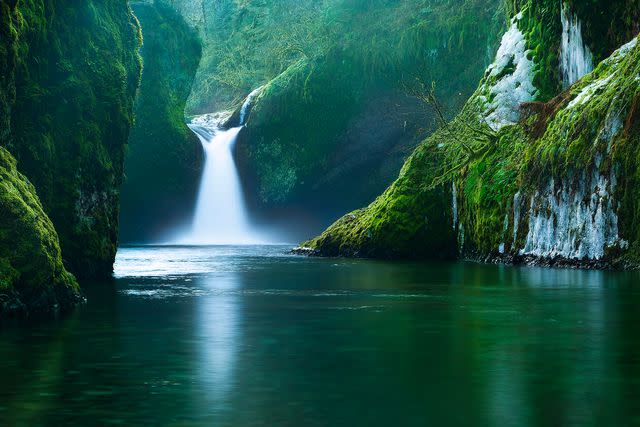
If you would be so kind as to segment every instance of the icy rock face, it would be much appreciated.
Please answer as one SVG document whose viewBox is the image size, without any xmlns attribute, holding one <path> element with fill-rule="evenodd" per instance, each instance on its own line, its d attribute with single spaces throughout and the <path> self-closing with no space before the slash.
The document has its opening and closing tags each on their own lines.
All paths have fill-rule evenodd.
<svg viewBox="0 0 640 427">
<path fill-rule="evenodd" d="M 507 125 L 514 124 L 519 120 L 520 114 L 519 110 L 522 103 L 533 101 L 537 95 L 537 90 L 533 83 L 534 71 L 534 62 L 527 58 L 529 52 L 526 48 L 527 42 L 525 37 L 518 27 L 518 22 L 522 17 L 521 13 L 513 18 L 509 30 L 504 34 L 494 62 L 488 69 L 482 94 L 478 97 L 479 101 L 485 104 L 485 120 L 492 129 L 497 130 Z"/>
<path fill-rule="evenodd" d="M 514 199 L 514 248 L 511 252 L 542 258 L 552 258 L 559 257 L 571 260 L 603 260 L 610 249 L 626 250 L 630 244 L 620 236 L 618 221 L 619 202 L 616 198 L 617 188 L 616 171 L 623 171 L 615 163 L 603 171 L 604 158 L 611 159 L 613 144 L 624 128 L 624 118 L 628 116 L 638 85 L 634 83 L 637 73 L 635 62 L 627 61 L 628 56 L 637 43 L 635 39 L 617 51 L 600 65 L 597 72 L 584 78 L 570 103 L 557 115 L 555 126 L 548 129 L 550 142 L 566 148 L 577 136 L 571 136 L 571 132 L 579 132 L 584 141 L 583 150 L 591 150 L 595 153 L 590 167 L 576 167 L 566 175 L 551 177 L 533 193 L 518 193 Z M 517 240 L 518 226 L 524 230 L 528 222 L 528 233 Z M 580 128 L 581 121 L 586 114 L 589 118 L 590 126 Z"/>
<path fill-rule="evenodd" d="M 627 249 L 628 243 L 619 236 L 617 211 L 618 205 L 614 197 L 616 186 L 616 177 L 614 172 L 605 175 L 599 172 L 600 159 L 596 159 L 596 166 L 591 168 L 590 172 L 585 171 L 572 177 L 558 181 L 550 179 L 546 187 L 532 195 L 529 201 L 528 220 L 529 228 L 524 247 L 519 251 L 519 255 L 530 255 L 542 258 L 550 258 L 559 257 L 576 260 L 601 260 L 608 248 Z M 518 218 L 519 212 L 514 211 L 514 218 Z"/>
<path fill-rule="evenodd" d="M 565 88 L 569 87 L 594 69 L 593 56 L 590 50 L 583 40 L 582 31 L 582 24 L 576 15 L 570 12 L 566 4 L 563 1 L 561 16 L 563 30 L 561 44 L 560 61 L 563 84 Z"/>
<path fill-rule="evenodd" d="M 609 58 L 605 59 L 602 63 L 608 65 L 613 63 L 618 62 L 631 52 L 638 44 L 638 36 L 629 42 L 622 46 L 613 53 Z"/>
<path fill-rule="evenodd" d="M 584 87 L 578 94 L 569 104 L 567 108 L 570 109 L 581 106 L 587 103 L 596 95 L 605 88 L 616 78 L 619 71 L 618 66 L 621 61 L 637 46 L 638 38 L 635 38 L 628 43 L 624 45 L 617 50 L 608 58 L 602 61 L 602 66 L 613 67 L 613 71 L 610 73 L 598 79 L 594 80 Z"/>
</svg>

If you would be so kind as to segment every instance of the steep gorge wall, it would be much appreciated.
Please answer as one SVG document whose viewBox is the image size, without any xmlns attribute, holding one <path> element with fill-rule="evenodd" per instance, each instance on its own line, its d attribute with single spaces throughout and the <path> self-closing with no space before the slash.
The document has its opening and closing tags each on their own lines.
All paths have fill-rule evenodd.
<svg viewBox="0 0 640 427">
<path fill-rule="evenodd" d="M 3 2 L 3 8 L 14 11 L 14 28 L 17 33 L 14 62 L 5 75 L 14 75 L 15 100 L 11 106 L 11 124 L 8 138 L 2 143 L 17 158 L 19 170 L 34 184 L 45 210 L 58 231 L 66 265 L 76 274 L 82 276 L 109 276 L 117 248 L 119 188 L 122 181 L 125 146 L 133 120 L 133 103 L 139 82 L 141 66 L 138 51 L 141 42 L 138 23 L 125 0 L 108 0 L 76 2 L 40 0 L 16 2 Z"/>
<path fill-rule="evenodd" d="M 16 168 L 16 161 L 4 148 L 0 147 L 0 318 L 9 315 L 67 309 L 82 300 L 76 279 L 64 268 L 57 232 L 44 211 L 33 186 Z"/>
<path fill-rule="evenodd" d="M 144 66 L 142 81 L 135 107 L 136 121 L 130 136 L 125 170 L 126 178 L 122 189 L 121 226 L 120 239 L 124 242 L 151 242 L 168 237 L 164 233 L 188 222 L 194 210 L 195 199 L 201 175 L 202 149 L 197 137 L 186 126 L 185 107 L 201 57 L 201 44 L 198 34 L 172 7 L 160 2 L 146 2 L 133 4 L 134 12 L 141 23 L 144 42 L 141 50 Z"/>
<path fill-rule="evenodd" d="M 0 0 L 0 146 L 0 211 L 0 312 L 48 310 L 68 307 L 80 300 L 77 282 L 64 266 L 81 276 L 106 276 L 111 274 L 117 239 L 118 188 L 121 181 L 124 147 L 133 118 L 133 100 L 139 83 L 140 63 L 138 53 L 140 42 L 137 21 L 124 0 L 69 2 L 38 0 Z"/>
<path fill-rule="evenodd" d="M 502 23 L 502 16 L 495 11 L 501 2 L 492 0 L 494 9 L 484 1 L 441 0 L 436 3 L 423 0 L 405 2 L 332 0 L 327 2 L 288 0 L 273 2 L 236 2 L 229 0 L 205 0 L 201 1 L 161 0 L 180 12 L 187 22 L 197 27 L 203 43 L 203 56 L 187 106 L 187 115 L 238 109 L 248 93 L 265 84 L 265 90 L 258 98 L 238 142 L 237 158 L 252 212 L 269 215 L 298 210 L 326 221 L 326 217 L 373 197 L 398 170 L 407 154 L 425 134 L 432 130 L 431 117 L 405 90 L 418 75 L 428 83 L 435 79 L 451 113 L 461 106 L 473 90 L 482 70 L 491 58 L 488 54 Z"/>
<path fill-rule="evenodd" d="M 145 43 L 145 71 L 138 108 L 138 120 L 132 136 L 123 203 L 123 240 L 128 241 L 155 241 L 187 216 L 193 190 L 187 183 L 197 172 L 200 160 L 189 151 L 194 147 L 182 133 L 186 128 L 177 122 L 190 69 L 192 38 L 188 26 L 196 29 L 202 44 L 202 54 L 185 108 L 185 116 L 222 111 L 238 111 L 247 94 L 262 85 L 265 89 L 256 99 L 238 143 L 236 156 L 252 213 L 268 217 L 299 216 L 314 217 L 326 225 L 326 218 L 374 197 L 401 166 L 406 155 L 432 127 L 430 114 L 406 90 L 418 75 L 429 84 L 435 79 L 450 114 L 458 109 L 472 92 L 489 58 L 504 15 L 495 11 L 502 2 L 492 0 L 496 8 L 487 7 L 486 0 L 443 0 L 435 3 L 424 0 L 405 2 L 332 0 L 327 2 L 288 0 L 273 2 L 238 2 L 231 0 L 138 0 L 133 3 L 141 18 Z M 169 11 L 179 12 L 183 22 L 169 16 Z M 146 11 L 156 10 L 155 19 Z M 162 186 L 166 193 L 152 190 Z M 145 185 L 156 180 L 162 184 Z"/>
<path fill-rule="evenodd" d="M 503 23 L 495 8 L 487 7 L 487 2 L 470 2 L 444 1 L 428 7 L 421 0 L 402 4 L 379 2 L 345 2 L 355 11 L 324 31 L 350 35 L 336 38 L 333 45 L 316 56 L 304 56 L 267 83 L 249 118 L 246 130 L 240 136 L 238 154 L 255 211 L 285 210 L 292 208 L 305 209 L 324 223 L 342 209 L 350 209 L 374 197 L 398 171 L 407 155 L 425 135 L 433 131 L 433 117 L 410 92 L 418 77 L 428 85 L 435 81 L 446 111 L 450 114 L 460 108 L 471 93 L 489 58 L 486 52 L 492 49 L 496 29 Z"/>
<path fill-rule="evenodd" d="M 638 206 L 632 194 L 637 194 L 638 156 L 637 104 L 640 87 L 639 51 L 635 40 L 621 48 L 575 85 L 563 92 L 560 69 L 561 5 L 548 2 L 527 2 L 518 13 L 504 37 L 495 62 L 489 67 L 479 88 L 457 119 L 424 142 L 409 159 L 396 182 L 369 207 L 341 219 L 318 238 L 306 243 L 316 254 L 403 257 L 424 256 L 423 247 L 445 246 L 450 257 L 460 256 L 477 259 L 591 266 L 625 266 L 637 264 L 637 236 Z M 617 27 L 617 34 L 630 34 L 635 24 Z M 590 46 L 593 52 L 612 52 L 601 46 Z M 442 193 L 452 199 L 443 203 Z M 584 28 L 592 26 L 587 16 Z M 448 227 L 429 227 L 434 223 Z"/>
<path fill-rule="evenodd" d="M 63 266 L 58 237 L 50 220 L 43 210 L 34 188 L 24 176 L 17 171 L 16 162 L 12 155 L 0 146 L 0 317 L 13 314 L 37 311 L 49 311 L 57 308 L 64 309 L 82 300 L 76 280 Z M 11 112 L 16 99 L 15 75 L 16 65 L 19 60 L 19 41 L 23 28 L 21 24 L 21 15 L 16 5 L 0 1 L 0 145 L 5 146 L 11 139 Z"/>
</svg>

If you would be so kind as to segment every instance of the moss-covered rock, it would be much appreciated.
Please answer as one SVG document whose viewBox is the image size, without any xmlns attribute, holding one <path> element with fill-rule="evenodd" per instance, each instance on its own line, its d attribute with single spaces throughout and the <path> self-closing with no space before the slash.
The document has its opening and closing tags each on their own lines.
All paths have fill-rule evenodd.
<svg viewBox="0 0 640 427">
<path fill-rule="evenodd" d="M 535 76 L 541 71 L 538 53 L 531 49 L 534 32 L 528 31 L 534 18 L 524 8 L 515 18 L 495 63 L 488 70 L 478 90 L 455 120 L 422 143 L 410 158 L 396 182 L 370 206 L 340 220 L 319 237 L 303 244 L 315 253 L 323 255 L 354 255 L 378 256 L 391 253 L 407 258 L 421 252 L 424 246 L 456 246 L 458 256 L 476 259 L 601 267 L 638 265 L 639 241 L 638 174 L 638 104 L 640 89 L 640 50 L 635 39 L 615 52 L 575 85 L 546 102 L 531 102 L 543 92 L 544 82 Z M 418 244 L 411 237 L 391 240 L 385 238 L 404 229 L 397 217 L 413 217 L 410 226 L 419 231 L 426 207 L 452 220 L 450 233 L 432 233 Z M 507 98 L 496 104 L 500 90 L 507 86 L 519 88 L 524 84 L 532 84 L 536 92 L 529 91 L 528 99 Z M 494 120 L 497 105 L 506 112 L 500 121 Z M 558 92 L 560 85 L 555 72 L 550 81 Z M 415 159 L 435 157 L 437 161 L 424 163 Z M 380 210 L 381 206 L 391 206 L 392 212 Z M 365 241 L 360 230 L 370 230 Z M 366 241 L 375 242 L 376 248 L 368 248 Z M 414 197 L 423 190 L 427 197 Z M 397 187 L 409 189 L 397 194 Z M 535 63 L 521 66 L 524 60 Z M 546 19 L 539 16 L 542 27 Z"/>
<path fill-rule="evenodd" d="M 10 118 L 10 127 L 3 129 L 2 144 L 17 158 L 19 170 L 27 176 L 37 190 L 45 210 L 54 224 L 59 235 L 66 265 L 76 274 L 82 276 L 106 276 L 111 274 L 117 244 L 119 189 L 123 175 L 124 149 L 133 120 L 133 103 L 139 83 L 141 65 L 138 51 L 141 41 L 138 23 L 125 0 L 109 0 L 74 2 L 47 0 L 1 1 L 3 37 L 0 41 L 0 57 L 6 58 L 2 64 L 2 96 L 14 98 L 1 106 Z"/>
<path fill-rule="evenodd" d="M 427 4 L 421 1 L 400 3 L 384 2 L 334 2 L 327 12 L 339 17 L 338 23 L 328 24 L 329 44 L 321 54 L 304 56 L 267 84 L 254 109 L 239 143 L 239 155 L 245 178 L 251 182 L 249 189 L 256 192 L 258 208 L 269 209 L 283 205 L 312 206 L 314 211 L 333 204 L 343 207 L 371 199 L 399 170 L 409 150 L 419 142 L 419 133 L 432 131 L 430 114 L 407 93 L 418 75 L 425 82 L 437 81 L 439 93 L 447 111 L 456 111 L 470 94 L 488 60 L 487 47 L 493 45 L 495 30 L 502 25 L 501 16 L 483 2 L 462 3 L 454 0 Z"/>
<path fill-rule="evenodd" d="M 48 311 L 68 308 L 82 300 L 77 282 L 64 268 L 57 234 L 52 223 L 46 215 L 33 187 L 25 177 L 17 171 L 15 159 L 4 149 L 0 147 L 0 317 L 9 315 Z"/>
<path fill-rule="evenodd" d="M 451 191 L 442 185 L 435 189 L 428 188 L 429 180 L 434 178 L 429 174 L 437 170 L 437 164 L 441 159 L 441 153 L 431 150 L 417 149 L 405 164 L 398 179 L 379 197 L 367 208 L 355 211 L 341 218 L 319 237 L 302 245 L 326 256 L 342 256 L 384 258 L 430 258 L 441 259 L 454 258 L 456 253 L 454 212 L 450 209 Z"/>
<path fill-rule="evenodd" d="M 174 229 L 188 220 L 193 211 L 201 172 L 202 158 L 202 149 L 197 137 L 186 126 L 185 107 L 200 60 L 201 48 L 197 32 L 187 24 L 181 16 L 170 7 L 158 2 L 134 4 L 134 11 L 142 26 L 144 42 L 141 52 L 144 63 L 143 77 L 136 104 L 136 121 L 130 136 L 126 164 L 126 178 L 122 191 L 121 201 L 120 240 L 126 242 L 157 241 L 167 229 Z"/>
<path fill-rule="evenodd" d="M 293 0 L 250 2 L 199 0 L 197 9 L 192 1 L 161 0 L 172 4 L 198 26 L 203 40 L 203 57 L 187 108 L 188 115 L 238 109 L 248 93 L 261 86 L 265 86 L 238 141 L 236 156 L 252 213 L 279 216 L 284 212 L 305 210 L 303 216 L 326 219 L 374 198 L 397 173 L 410 152 L 433 127 L 430 112 L 407 92 L 419 75 L 425 82 L 438 81 L 438 89 L 450 116 L 461 107 L 475 88 L 485 66 L 491 60 L 490 53 L 505 20 L 500 0 L 445 0 L 439 1 L 333 0 L 322 2 L 311 0 Z"/>
</svg>

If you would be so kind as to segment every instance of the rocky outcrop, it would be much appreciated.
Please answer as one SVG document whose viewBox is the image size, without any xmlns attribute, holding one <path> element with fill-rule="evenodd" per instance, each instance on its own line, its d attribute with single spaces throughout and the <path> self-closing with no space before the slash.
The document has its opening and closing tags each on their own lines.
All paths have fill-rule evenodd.
<svg viewBox="0 0 640 427">
<path fill-rule="evenodd" d="M 187 107 L 187 115 L 237 110 L 248 94 L 257 87 L 266 86 L 239 137 L 236 156 L 252 213 L 272 219 L 294 211 L 314 222 L 319 220 L 325 225 L 327 217 L 354 207 L 378 194 L 397 173 L 407 155 L 425 133 L 415 136 L 431 126 L 432 117 L 417 100 L 407 95 L 407 88 L 419 74 L 429 83 L 434 79 L 451 114 L 461 106 L 474 89 L 488 60 L 487 48 L 495 43 L 501 21 L 485 0 L 448 0 L 425 7 L 423 1 L 346 3 L 342 0 L 282 2 L 237 2 L 229 0 L 159 0 L 177 9 L 188 23 L 196 26 L 203 41 L 203 55 Z M 497 6 L 502 2 L 491 0 L 490 6 Z"/>
<path fill-rule="evenodd" d="M 429 138 L 412 154 L 396 182 L 370 206 L 340 220 L 319 237 L 303 244 L 317 254 L 375 256 L 392 253 L 403 257 L 424 256 L 419 252 L 423 246 L 442 247 L 443 240 L 457 247 L 449 256 L 475 259 L 591 267 L 627 267 L 638 265 L 638 203 L 633 195 L 638 192 L 638 107 L 640 94 L 640 51 L 635 38 L 599 64 L 595 70 L 563 92 L 560 63 L 548 58 L 549 46 L 559 47 L 562 29 L 559 5 L 525 2 L 505 36 L 495 62 L 488 69 L 478 90 L 455 120 Z M 415 233 L 417 225 L 432 221 L 445 225 L 448 218 L 450 233 L 442 226 L 428 235 Z M 421 236 L 419 242 L 402 236 L 407 230 L 410 235 Z M 593 22 L 586 19 L 583 26 L 589 29 Z M 448 202 L 435 195 L 448 194 Z M 551 89 L 556 91 L 553 98 L 548 98 Z M 377 242 L 372 250 L 367 242 Z M 622 27 L 618 30 L 624 34 L 629 29 Z M 523 96 L 514 96 L 521 88 Z M 438 159 L 425 163 L 426 158 Z M 558 12 L 550 17 L 549 11 Z"/>
<path fill-rule="evenodd" d="M 47 312 L 66 309 L 83 300 L 78 285 L 74 277 L 64 269 L 57 233 L 52 223 L 45 213 L 34 188 L 24 176 L 17 171 L 15 159 L 4 149 L 0 147 L 0 318 L 12 315 Z"/>
<path fill-rule="evenodd" d="M 636 38 L 600 64 L 594 72 L 588 75 L 565 94 L 553 117 L 545 118 L 542 112 L 524 120 L 535 127 L 537 121 L 548 120 L 544 135 L 530 143 L 524 159 L 520 162 L 523 169 L 518 191 L 514 197 L 513 227 L 514 241 L 506 244 L 506 252 L 512 255 L 554 260 L 567 264 L 586 262 L 607 265 L 626 263 L 637 249 L 636 230 L 628 225 L 636 220 L 636 207 L 633 202 L 625 201 L 626 195 L 636 192 L 637 165 L 629 163 L 628 155 L 637 160 L 637 144 L 640 137 L 631 125 L 637 121 L 635 108 L 640 92 L 640 53 Z M 527 186 L 523 180 L 530 178 Z"/>
<path fill-rule="evenodd" d="M 141 42 L 138 23 L 125 0 L 91 0 L 73 3 L 49 0 L 10 1 L 2 0 L 0 6 L 2 13 L 2 35 L 0 52 L 2 75 L 2 143 L 17 160 L 18 168 L 36 188 L 45 211 L 51 219 L 58 233 L 66 265 L 78 276 L 107 276 L 111 274 L 117 244 L 118 226 L 119 187 L 122 181 L 125 146 L 133 119 L 133 102 L 139 82 L 141 66 L 138 50 Z"/>
<path fill-rule="evenodd" d="M 480 8 L 475 1 L 463 6 L 459 1 L 447 1 L 425 12 L 415 13 L 416 5 L 410 2 L 385 6 L 351 6 L 356 12 L 342 18 L 350 23 L 353 45 L 328 31 L 334 38 L 319 56 L 305 55 L 267 83 L 239 140 L 238 157 L 256 211 L 269 211 L 291 206 L 305 206 L 312 215 L 334 215 L 340 209 L 352 208 L 378 194 L 401 167 L 409 151 L 418 144 L 420 131 L 431 131 L 432 118 L 421 103 L 408 94 L 418 74 L 427 82 L 436 81 L 447 111 L 455 111 L 471 93 L 487 61 L 486 48 L 494 43 L 494 32 L 485 1 Z M 448 43 L 460 33 L 471 35 L 459 43 Z M 371 43 L 370 32 L 386 35 L 377 43 Z M 397 34 L 391 35 L 384 24 L 397 25 Z M 455 19 L 439 21 L 442 16 L 457 14 Z M 393 24 L 378 16 L 396 17 Z M 320 47 L 327 43 L 325 39 L 316 41 Z M 472 13 L 474 17 L 473 31 L 469 17 Z M 414 5 L 410 16 L 405 12 Z"/>
</svg>

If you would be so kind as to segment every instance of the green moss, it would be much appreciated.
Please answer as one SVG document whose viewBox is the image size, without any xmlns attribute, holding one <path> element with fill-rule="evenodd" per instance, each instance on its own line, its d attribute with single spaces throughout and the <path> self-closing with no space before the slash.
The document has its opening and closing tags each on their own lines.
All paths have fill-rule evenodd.
<svg viewBox="0 0 640 427">
<path fill-rule="evenodd" d="M 500 256 L 499 251 L 517 257 L 528 228 L 526 211 L 515 219 L 513 202 L 518 192 L 521 200 L 527 200 L 554 179 L 558 182 L 571 183 L 577 171 L 612 172 L 617 179 L 615 199 L 619 201 L 618 218 L 620 235 L 630 243 L 629 250 L 609 249 L 606 260 L 610 265 L 637 266 L 640 259 L 640 205 L 637 194 L 640 183 L 640 79 L 640 47 L 635 46 L 602 62 L 596 70 L 565 92 L 559 94 L 556 70 L 549 73 L 547 97 L 554 96 L 549 102 L 529 104 L 520 123 L 504 127 L 488 142 L 483 136 L 483 124 L 479 123 L 479 103 L 474 95 L 456 119 L 423 142 L 407 161 L 397 181 L 370 206 L 343 217 L 320 236 L 303 244 L 323 255 L 365 256 L 436 257 L 456 252 L 450 248 L 458 244 L 459 255 L 479 259 Z M 533 4 L 520 22 L 530 36 L 543 45 L 554 29 L 541 30 L 539 18 L 543 24 L 550 9 L 538 10 L 544 18 L 535 17 Z M 456 191 L 455 204 L 458 221 L 455 232 L 451 226 L 454 208 L 448 187 L 452 180 Z M 436 212 L 437 229 L 425 234 L 425 223 L 434 218 Z M 446 177 L 449 170 L 455 171 L 450 179 L 434 181 L 434 177 Z M 424 247 L 439 247 L 439 252 L 429 253 Z M 474 155 L 467 155 L 465 146 L 473 149 Z"/>
<path fill-rule="evenodd" d="M 110 275 L 116 250 L 118 217 L 118 191 L 123 175 L 124 148 L 133 119 L 133 101 L 139 84 L 141 64 L 138 50 L 140 43 L 139 27 L 126 2 L 115 0 L 88 1 L 71 4 L 50 0 L 27 0 L 18 2 L 2 0 L 3 20 L 10 19 L 13 42 L 3 38 L 0 42 L 11 53 L 2 77 L 11 83 L 5 93 L 14 94 L 13 99 L 5 108 L 10 109 L 10 128 L 1 142 L 18 160 L 19 168 L 37 188 L 45 210 L 57 228 L 67 264 L 72 271 L 83 276 Z"/>
<path fill-rule="evenodd" d="M 593 52 L 595 61 L 599 62 L 607 57 L 620 46 L 638 35 L 640 28 L 638 24 L 640 20 L 640 11 L 637 0 L 620 0 L 605 2 L 598 0 L 569 0 L 568 4 L 572 12 L 576 13 L 583 24 L 582 28 L 585 40 L 587 44 Z"/>
<path fill-rule="evenodd" d="M 180 15 L 171 8 L 157 2 L 153 4 L 142 3 L 134 5 L 134 11 L 142 26 L 145 41 L 141 51 L 144 62 L 143 78 L 135 108 L 136 120 L 130 136 L 126 162 L 126 178 L 122 190 L 121 205 L 120 238 L 126 242 L 155 241 L 160 232 L 183 225 L 193 212 L 202 165 L 202 149 L 197 137 L 186 127 L 185 106 L 201 56 L 201 44 L 196 31 L 188 26 Z"/>
<path fill-rule="evenodd" d="M 458 0 L 396 2 L 383 0 L 360 2 L 333 0 L 325 2 L 284 0 L 280 2 L 226 3 L 207 17 L 203 61 L 191 96 L 190 113 L 235 109 L 252 89 L 266 84 L 238 144 L 238 158 L 246 185 L 259 210 L 277 208 L 283 205 L 330 205 L 338 187 L 354 186 L 350 199 L 370 200 L 400 168 L 407 151 L 432 130 L 430 113 L 407 94 L 407 88 L 418 76 L 428 83 L 435 79 L 448 113 L 452 116 L 472 92 L 488 60 L 487 50 L 504 23 L 499 1 L 475 0 L 465 2 Z"/>
<path fill-rule="evenodd" d="M 539 91 L 538 100 L 546 102 L 553 98 L 561 89 L 561 77 L 559 73 L 559 63 L 558 54 L 560 47 L 562 29 L 560 17 L 562 2 L 554 0 L 523 0 L 520 5 L 523 17 L 519 25 L 526 37 L 536 65 L 534 83 Z M 640 11 L 636 0 L 626 0 L 607 2 L 600 0 L 566 0 L 569 10 L 577 15 L 581 21 L 584 35 L 587 44 L 594 55 L 594 59 L 597 63 L 608 57 L 614 50 L 634 37 L 640 29 L 637 24 Z"/>
<path fill-rule="evenodd" d="M 52 223 L 44 212 L 34 188 L 23 175 L 16 170 L 16 162 L 6 150 L 0 147 L 0 316 L 19 311 L 47 311 L 57 308 L 68 308 L 81 300 L 78 284 L 73 276 L 64 269 L 58 238 Z"/>
<path fill-rule="evenodd" d="M 460 223 L 464 224 L 465 236 L 463 251 L 469 254 L 490 254 L 496 252 L 500 244 L 510 241 L 505 238 L 512 225 L 512 201 L 521 184 L 521 159 L 520 155 L 527 146 L 527 136 L 519 126 L 511 126 L 502 129 L 497 138 L 496 146 L 479 159 L 471 164 L 459 174 L 455 181 L 458 188 L 459 219 Z"/>
<path fill-rule="evenodd" d="M 353 87 L 362 87 L 361 83 L 355 82 L 348 76 L 334 74 L 334 67 L 318 67 L 304 60 L 299 60 L 265 86 L 264 91 L 256 101 L 240 143 L 242 161 L 251 165 L 245 169 L 255 173 L 259 193 L 263 203 L 278 203 L 290 198 L 292 190 L 300 190 L 299 182 L 318 175 L 326 164 L 337 143 L 336 136 L 346 125 L 347 121 L 356 114 L 356 107 L 361 97 Z M 326 105 L 330 98 L 333 105 Z"/>
<path fill-rule="evenodd" d="M 353 254 L 370 257 L 431 258 L 454 258 L 458 252 L 457 241 L 457 225 L 454 226 L 453 199 L 450 182 L 439 184 L 434 180 L 465 160 L 462 142 L 481 153 L 454 175 L 458 219 L 465 229 L 465 251 L 470 253 L 496 251 L 504 236 L 504 219 L 519 183 L 519 152 L 526 144 L 526 135 L 517 127 L 506 127 L 498 134 L 496 146 L 488 150 L 481 150 L 485 144 L 467 124 L 478 112 L 469 105 L 446 129 L 442 129 L 423 142 L 406 162 L 399 177 L 388 190 L 368 207 L 340 219 L 319 237 L 303 244 L 323 254 L 349 256 Z"/>
<path fill-rule="evenodd" d="M 619 157 L 619 152 L 625 152 L 630 142 L 628 137 L 618 135 L 613 141 L 609 136 L 612 131 L 616 134 L 624 124 L 626 118 L 622 116 L 624 111 L 628 110 L 636 98 L 638 91 L 637 77 L 640 72 L 637 53 L 631 53 L 620 60 L 615 57 L 603 61 L 596 70 L 569 89 L 558 112 L 549 121 L 544 135 L 531 144 L 525 154 L 524 166 L 528 176 L 540 179 L 549 174 L 559 177 L 576 170 L 583 170 L 593 165 L 598 153 L 606 159 L 602 168 L 610 168 Z"/>
<path fill-rule="evenodd" d="M 559 91 L 561 87 L 561 77 L 559 73 L 559 63 L 558 54 L 560 47 L 562 29 L 560 17 L 561 2 L 553 0 L 526 0 L 521 7 L 522 17 L 519 23 L 520 28 L 527 40 L 527 47 L 532 53 L 535 66 L 535 72 L 533 82 L 538 91 L 538 100 L 547 101 L 554 97 Z"/>
<path fill-rule="evenodd" d="M 453 213 L 451 208 L 452 196 L 450 188 L 441 185 L 431 189 L 433 180 L 441 170 L 445 169 L 449 155 L 447 147 L 440 144 L 447 139 L 447 132 L 440 131 L 421 144 L 406 162 L 398 178 L 385 192 L 366 208 L 347 215 L 336 222 L 317 238 L 302 244 L 325 255 L 332 256 L 351 256 L 385 258 L 454 258 L 456 253 L 455 235 Z"/>
</svg>

